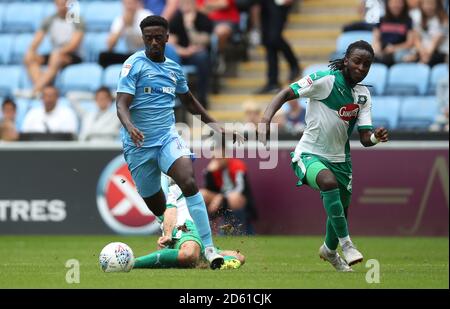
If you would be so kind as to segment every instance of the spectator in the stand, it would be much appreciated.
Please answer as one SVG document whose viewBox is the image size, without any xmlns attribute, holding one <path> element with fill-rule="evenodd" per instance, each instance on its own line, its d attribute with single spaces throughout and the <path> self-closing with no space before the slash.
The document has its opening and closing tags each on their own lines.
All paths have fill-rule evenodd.
<svg viewBox="0 0 450 309">
<path fill-rule="evenodd" d="M 16 120 L 16 113 L 17 107 L 14 101 L 9 98 L 5 98 L 2 104 L 2 116 L 0 119 L 0 140 L 9 141 L 13 141 L 18 139 L 19 134 L 15 124 Z"/>
<path fill-rule="evenodd" d="M 15 124 L 17 111 L 17 106 L 13 99 L 9 98 L 5 98 L 2 103 L 1 109 L 2 111 L 2 116 L 0 119 L 1 120 L 6 120 L 11 121 Z"/>
<path fill-rule="evenodd" d="M 75 135 L 77 133 L 78 125 L 78 121 L 76 115 L 73 110 L 68 107 L 58 104 L 59 91 L 53 86 L 47 86 L 43 89 L 42 98 L 43 106 L 36 107 L 29 110 L 25 116 L 21 131 L 24 133 L 71 133 Z"/>
<path fill-rule="evenodd" d="M 261 112 L 262 112 L 261 108 L 256 102 L 252 101 L 247 101 L 243 103 L 244 121 L 244 131 L 247 132 L 255 132 L 256 135 L 256 131 L 258 124 L 258 123 L 261 117 Z"/>
<path fill-rule="evenodd" d="M 211 20 L 204 14 L 198 11 L 196 5 L 196 0 L 179 0 L 179 10 L 175 15 L 171 21 L 169 27 L 170 31 L 169 42 L 174 45 L 177 53 L 181 58 L 182 64 L 195 66 L 197 70 L 197 96 L 201 104 L 206 108 L 208 107 L 208 101 L 209 81 L 211 73 L 211 64 L 209 51 L 210 43 L 210 38 L 213 27 Z"/>
<path fill-rule="evenodd" d="M 81 119 L 81 126 L 78 140 L 85 141 L 100 141 L 117 140 L 118 138 L 121 124 L 117 116 L 116 111 L 112 106 L 113 98 L 109 88 L 105 87 L 100 87 L 95 94 L 95 102 L 97 109 L 95 110 L 87 110 L 81 106 L 80 102 L 76 99 L 70 100 L 72 106 Z"/>
<path fill-rule="evenodd" d="M 375 61 L 383 63 L 389 66 L 401 62 L 410 61 L 411 54 L 414 53 L 413 47 L 414 45 L 414 34 L 412 20 L 408 12 L 408 7 L 405 0 L 386 0 L 386 15 L 381 18 L 379 24 L 373 29 L 373 48 L 375 52 Z"/>
<path fill-rule="evenodd" d="M 306 109 L 302 106 L 299 100 L 295 99 L 288 101 L 288 104 L 284 105 L 280 112 L 275 115 L 273 122 L 278 123 L 280 132 L 289 134 L 296 135 L 304 131 L 306 123 L 305 122 L 306 113 Z"/>
<path fill-rule="evenodd" d="M 213 30 L 218 40 L 219 61 L 221 69 L 219 71 L 223 72 L 225 69 L 224 51 L 228 44 L 230 39 L 234 33 L 239 32 L 239 28 L 240 14 L 234 0 L 196 0 L 198 9 L 209 17 L 213 22 Z"/>
<path fill-rule="evenodd" d="M 385 13 L 384 0 L 360 0 L 360 4 L 358 8 L 358 12 L 361 18 L 361 21 L 355 22 L 344 26 L 343 30 L 344 32 L 349 31 L 372 31 L 376 24 L 379 23 L 380 19 Z"/>
<path fill-rule="evenodd" d="M 421 13 L 420 6 L 421 0 L 407 0 L 407 3 L 409 14 L 413 22 L 413 26 L 420 22 L 421 18 Z"/>
<path fill-rule="evenodd" d="M 59 70 L 67 65 L 79 63 L 82 61 L 78 53 L 84 34 L 84 23 L 81 16 L 79 22 L 74 22 L 65 18 L 68 11 L 67 0 L 55 0 L 56 13 L 44 20 L 41 27 L 35 34 L 31 44 L 24 57 L 24 62 L 33 85 L 33 92 L 21 93 L 24 96 L 33 97 L 38 96 L 42 91 L 44 87 L 52 83 Z M 52 46 L 52 50 L 50 54 L 46 55 L 40 55 L 37 51 L 41 43 L 44 39 L 46 35 L 49 35 Z M 41 71 L 41 65 L 48 64 L 47 70 Z"/>
<path fill-rule="evenodd" d="M 119 16 L 115 17 L 111 26 L 109 36 L 107 40 L 107 50 L 99 54 L 99 64 L 104 67 L 114 64 L 122 64 L 130 56 L 137 51 L 144 48 L 140 26 L 140 22 L 146 17 L 153 14 L 152 12 L 141 7 L 140 0 L 122 0 L 123 10 L 123 14 Z M 121 39 L 125 40 L 126 47 L 127 51 L 114 52 L 114 48 Z"/>
<path fill-rule="evenodd" d="M 162 16 L 163 17 L 170 22 L 173 17 L 177 11 L 178 7 L 179 0 L 143 0 L 144 6 L 144 7 L 152 12 L 156 15 Z"/>
<path fill-rule="evenodd" d="M 432 66 L 436 64 L 445 62 L 445 61 L 449 51 L 448 30 L 449 24 L 448 17 L 443 7 L 441 0 L 422 0 L 420 4 L 421 14 L 421 20 L 416 26 L 416 31 L 415 44 L 417 52 L 417 60 L 422 63 Z"/>
<path fill-rule="evenodd" d="M 268 67 L 267 77 L 268 79 L 265 85 L 256 92 L 259 93 L 271 93 L 276 92 L 280 89 L 279 80 L 279 72 L 278 53 L 282 52 L 290 67 L 288 82 L 292 82 L 296 80 L 301 73 L 301 70 L 297 58 L 289 44 L 283 37 L 282 33 L 286 23 L 290 9 L 294 1 L 292 0 L 283 0 L 279 1 L 271 0 L 261 0 L 261 7 L 262 40 L 265 48 Z"/>
<path fill-rule="evenodd" d="M 14 123 L 8 120 L 1 120 L 0 123 L 0 141 L 15 141 L 19 139 L 19 134 L 16 129 Z"/>
<path fill-rule="evenodd" d="M 223 220 L 223 228 L 227 234 L 254 234 L 252 222 L 257 216 L 256 210 L 253 204 L 253 199 L 248 180 L 247 171 L 247 167 L 242 160 L 225 157 L 225 148 L 224 145 L 215 149 L 214 157 L 209 163 L 204 173 L 205 184 L 205 188 L 200 190 L 204 198 L 207 208 L 209 216 L 211 220 Z"/>
<path fill-rule="evenodd" d="M 437 85 L 436 90 L 436 97 L 438 101 L 440 110 L 440 114 L 436 118 L 434 123 L 430 127 L 430 131 L 444 131 L 449 132 L 449 78 L 450 77 L 446 76 L 440 80 Z M 448 64 L 448 58 L 447 60 L 447 66 Z"/>
</svg>

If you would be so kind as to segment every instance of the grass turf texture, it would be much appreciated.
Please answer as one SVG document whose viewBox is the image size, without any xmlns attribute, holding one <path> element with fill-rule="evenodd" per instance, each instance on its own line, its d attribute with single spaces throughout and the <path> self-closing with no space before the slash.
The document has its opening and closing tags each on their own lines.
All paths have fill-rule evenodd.
<svg viewBox="0 0 450 309">
<path fill-rule="evenodd" d="M 191 269 L 133 270 L 129 273 L 103 273 L 98 266 L 98 256 L 103 246 L 112 241 L 126 242 L 133 250 L 136 257 L 146 254 L 155 248 L 156 237 L 126 236 L 0 236 L 0 288 L 449 288 L 449 238 L 428 238 L 354 237 L 355 242 L 365 257 L 365 261 L 353 267 L 355 273 L 338 273 L 327 263 L 319 259 L 317 251 L 323 241 L 321 237 L 306 237 L 298 236 L 216 237 L 216 243 L 220 248 L 238 249 L 247 257 L 246 264 L 238 270 L 214 271 L 207 269 Z M 64 265 L 68 259 L 76 259 L 80 261 L 80 284 L 67 284 L 65 280 L 68 269 Z M 368 284 L 365 279 L 368 269 L 364 263 L 369 259 L 377 259 L 380 264 L 380 284 Z"/>
</svg>

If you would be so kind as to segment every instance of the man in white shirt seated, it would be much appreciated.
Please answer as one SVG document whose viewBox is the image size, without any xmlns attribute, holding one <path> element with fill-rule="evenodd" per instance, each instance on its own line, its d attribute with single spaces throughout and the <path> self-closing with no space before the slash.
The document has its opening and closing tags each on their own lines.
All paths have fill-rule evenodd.
<svg viewBox="0 0 450 309">
<path fill-rule="evenodd" d="M 58 103 L 59 91 L 53 86 L 47 86 L 43 89 L 42 98 L 43 105 L 38 107 L 33 108 L 27 112 L 21 130 L 24 133 L 69 133 L 76 134 L 78 129 L 78 120 L 73 110 L 68 107 L 59 105 Z"/>
<path fill-rule="evenodd" d="M 108 87 L 100 87 L 95 94 L 95 102 L 96 108 L 90 110 L 83 107 L 77 99 L 70 99 L 72 106 L 77 113 L 81 120 L 81 126 L 78 140 L 85 141 L 95 141 L 118 140 L 119 132 L 121 125 L 116 113 L 116 109 L 112 107 L 113 97 Z"/>
<path fill-rule="evenodd" d="M 140 0 L 122 0 L 123 8 L 123 14 L 119 16 L 115 17 L 110 29 L 110 33 L 107 42 L 107 51 L 103 52 L 99 55 L 99 64 L 104 67 L 114 64 L 122 63 L 131 55 L 135 52 L 144 48 L 140 26 L 140 22 L 146 17 L 153 14 L 152 12 L 146 9 L 142 8 Z M 115 53 L 114 49 L 120 39 L 125 39 L 126 50 L 121 50 Z"/>
</svg>

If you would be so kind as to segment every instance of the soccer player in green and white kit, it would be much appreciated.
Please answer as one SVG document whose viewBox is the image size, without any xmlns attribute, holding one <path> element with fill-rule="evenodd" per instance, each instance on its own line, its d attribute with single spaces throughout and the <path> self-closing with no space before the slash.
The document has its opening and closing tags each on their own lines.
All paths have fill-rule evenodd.
<svg viewBox="0 0 450 309">
<path fill-rule="evenodd" d="M 367 76 L 374 58 L 374 51 L 370 44 L 364 41 L 357 41 L 348 46 L 344 58 L 331 61 L 330 70 L 316 72 L 299 80 L 277 94 L 266 109 L 261 121 L 264 125 L 259 128 L 258 139 L 265 144 L 269 133 L 271 119 L 286 101 L 302 97 L 309 98 L 306 115 L 306 128 L 295 150 L 291 155 L 292 159 L 291 164 L 298 179 L 297 187 L 305 183 L 315 190 L 319 190 L 327 215 L 325 243 L 319 248 L 319 256 L 330 263 L 339 271 L 352 271 L 350 266 L 363 260 L 363 256 L 356 248 L 350 239 L 347 221 L 347 211 L 351 200 L 352 184 L 352 169 L 349 142 L 349 138 L 355 126 L 357 126 L 362 146 L 369 147 L 388 140 L 388 132 L 384 127 L 373 130 L 371 116 L 371 99 L 370 94 L 366 86 L 358 84 Z M 342 249 L 343 260 L 336 251 L 339 243 Z"/>
<path fill-rule="evenodd" d="M 167 197 L 166 209 L 163 216 L 159 216 L 158 219 L 162 224 L 163 235 L 158 240 L 158 250 L 147 255 L 136 258 L 135 263 L 133 268 L 186 268 L 199 266 L 204 250 L 204 246 L 192 218 L 189 213 L 186 201 L 181 190 L 171 178 L 163 174 L 161 176 L 161 185 L 164 192 Z M 220 250 L 216 248 L 218 253 L 223 256 L 224 262 L 219 269 L 234 269 L 238 268 L 245 263 L 245 258 L 240 252 L 228 250 Z"/>
</svg>

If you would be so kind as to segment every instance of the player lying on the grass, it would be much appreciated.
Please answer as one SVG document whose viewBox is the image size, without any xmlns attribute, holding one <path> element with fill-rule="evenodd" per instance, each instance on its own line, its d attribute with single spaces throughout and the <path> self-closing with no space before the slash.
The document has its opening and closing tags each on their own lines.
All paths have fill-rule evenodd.
<svg viewBox="0 0 450 309">
<path fill-rule="evenodd" d="M 329 262 L 339 271 L 351 271 L 350 266 L 363 260 L 363 256 L 356 248 L 350 238 L 347 221 L 347 211 L 351 200 L 352 184 L 352 167 L 351 163 L 349 139 L 354 127 L 357 126 L 361 144 L 366 147 L 373 146 L 379 142 L 386 142 L 388 138 L 388 131 L 384 128 L 373 129 L 371 115 L 371 98 L 369 90 L 363 85 L 359 84 L 367 75 L 374 59 L 374 52 L 372 46 L 364 41 L 358 41 L 349 45 L 343 58 L 332 61 L 329 66 L 331 70 L 313 73 L 292 84 L 275 96 L 271 103 L 267 108 L 261 121 L 264 125 L 258 133 L 258 137 L 265 145 L 270 128 L 270 123 L 272 118 L 285 102 L 301 97 L 309 98 L 306 116 L 307 126 L 295 150 L 291 155 L 291 165 L 298 179 L 297 186 L 306 184 L 312 188 L 319 191 L 327 214 L 326 233 L 325 241 L 319 250 L 320 257 Z M 336 250 L 340 243 L 344 258 L 340 257 Z"/>
<path fill-rule="evenodd" d="M 161 175 L 162 187 L 167 195 L 167 202 L 166 209 L 163 215 L 158 217 L 162 224 L 163 235 L 157 240 L 157 251 L 141 257 L 136 258 L 135 263 L 133 268 L 173 268 L 182 267 L 187 268 L 192 267 L 201 266 L 204 252 L 204 246 L 201 240 L 196 227 L 189 213 L 185 199 L 179 187 L 169 177 Z M 224 263 L 220 269 L 228 269 L 239 268 L 245 261 L 245 257 L 237 251 L 225 250 L 222 251 L 218 249 L 217 252 L 224 257 Z"/>
</svg>

